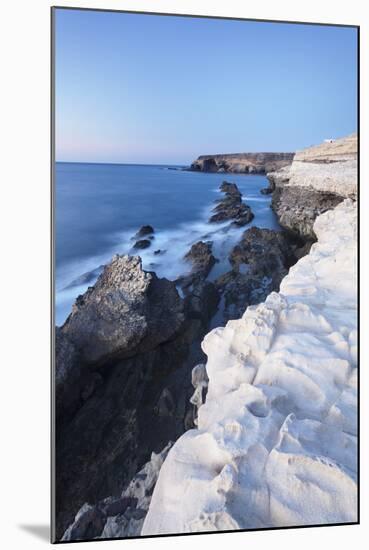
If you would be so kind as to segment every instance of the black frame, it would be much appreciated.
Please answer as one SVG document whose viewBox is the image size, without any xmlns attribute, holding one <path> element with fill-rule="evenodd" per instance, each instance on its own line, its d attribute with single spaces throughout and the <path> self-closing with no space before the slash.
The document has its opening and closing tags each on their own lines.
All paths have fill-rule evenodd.
<svg viewBox="0 0 369 550">
<path fill-rule="evenodd" d="M 50 60 L 50 154 L 51 162 L 50 166 L 51 226 L 50 252 L 51 258 L 50 272 L 51 310 L 51 432 L 50 436 L 51 446 L 51 467 L 50 471 L 51 485 L 51 516 L 50 543 L 55 544 L 61 544 L 126 540 L 192 536 L 215 534 L 225 534 L 246 532 L 283 530 L 360 525 L 360 503 L 361 499 L 360 484 L 360 25 L 297 21 L 275 20 L 224 16 L 181 14 L 105 8 L 90 8 L 71 6 L 56 6 L 50 7 L 50 31 L 51 35 Z M 356 29 L 357 33 L 357 133 L 358 137 L 357 210 L 358 231 L 357 236 L 358 251 L 357 260 L 357 295 L 358 359 L 358 382 L 357 415 L 358 437 L 357 465 L 358 485 L 357 510 L 357 521 L 351 522 L 288 526 L 217 531 L 134 536 L 130 537 L 116 537 L 100 539 L 87 539 L 72 541 L 64 541 L 56 540 L 55 533 L 55 404 L 55 264 L 55 133 L 55 10 L 107 12 L 145 15 L 152 16 L 184 17 L 195 18 L 261 22 L 330 27 L 342 27 Z"/>
</svg>

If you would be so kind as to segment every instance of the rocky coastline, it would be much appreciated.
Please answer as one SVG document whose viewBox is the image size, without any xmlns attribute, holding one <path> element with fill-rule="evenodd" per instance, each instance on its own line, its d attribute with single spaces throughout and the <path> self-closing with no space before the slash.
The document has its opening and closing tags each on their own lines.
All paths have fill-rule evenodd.
<svg viewBox="0 0 369 550">
<path fill-rule="evenodd" d="M 327 144 L 293 154 L 268 153 L 254 154 L 201 156 L 190 169 L 215 172 L 266 173 L 270 184 L 265 192 L 272 193 L 272 206 L 284 230 L 276 231 L 255 227 L 245 228 L 240 240 L 232 249 L 229 256 L 230 270 L 211 282 L 208 277 L 217 260 L 213 253 L 212 242 L 204 239 L 193 244 L 184 259 L 189 265 L 189 272 L 175 281 L 158 278 L 155 273 L 143 270 L 139 256 L 115 256 L 110 264 L 99 268 L 102 272 L 94 286 L 77 299 L 65 324 L 56 330 L 56 453 L 57 537 L 66 541 L 88 538 L 138 536 L 143 528 L 146 535 L 163 531 L 152 526 L 158 520 L 150 504 L 155 485 L 161 468 L 173 454 L 169 449 L 175 441 L 193 432 L 208 389 L 206 358 L 208 347 L 200 346 L 215 316 L 221 326 L 242 316 L 247 307 L 262 304 L 271 292 L 278 292 L 291 267 L 308 254 L 317 237 L 315 221 L 320 215 L 334 208 L 347 198 L 355 200 L 356 192 L 355 136 Z M 229 222 L 229 226 L 245 226 L 253 220 L 253 214 L 234 182 L 224 181 L 219 188 L 224 197 L 216 203 L 209 222 Z M 134 249 L 150 246 L 155 228 L 145 225 L 135 236 Z M 213 530 L 223 526 L 209 522 Z"/>
<path fill-rule="evenodd" d="M 266 173 L 277 170 L 283 167 L 288 166 L 292 163 L 294 157 L 294 153 L 279 153 L 267 152 L 265 153 L 243 153 L 229 154 L 201 155 L 190 165 L 190 170 L 195 171 L 227 173 L 267 174 Z"/>
</svg>

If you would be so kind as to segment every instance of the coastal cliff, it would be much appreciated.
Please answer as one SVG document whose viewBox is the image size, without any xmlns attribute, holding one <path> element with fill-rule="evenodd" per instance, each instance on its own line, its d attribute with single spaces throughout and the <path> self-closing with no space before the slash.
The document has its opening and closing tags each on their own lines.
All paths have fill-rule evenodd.
<svg viewBox="0 0 369 550">
<path fill-rule="evenodd" d="M 307 239 L 315 240 L 313 225 L 314 221 L 319 214 L 333 208 L 345 198 L 351 198 L 356 199 L 357 189 L 357 134 L 352 135 L 332 142 L 326 143 L 297 152 L 291 165 L 267 174 L 270 184 L 270 190 L 273 194 L 272 199 L 272 207 L 278 217 L 280 225 L 286 229 Z"/>
<path fill-rule="evenodd" d="M 227 154 L 205 155 L 200 156 L 191 164 L 190 169 L 194 171 L 213 172 L 223 173 L 227 172 L 236 173 L 248 173 L 263 174 L 290 165 L 294 157 L 294 153 L 277 153 L 268 152 L 264 153 L 245 153 Z"/>
</svg>

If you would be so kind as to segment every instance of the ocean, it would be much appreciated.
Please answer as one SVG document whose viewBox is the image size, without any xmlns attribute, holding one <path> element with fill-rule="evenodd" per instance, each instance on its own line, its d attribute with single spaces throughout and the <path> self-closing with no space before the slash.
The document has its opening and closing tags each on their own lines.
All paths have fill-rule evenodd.
<svg viewBox="0 0 369 550">
<path fill-rule="evenodd" d="M 85 282 L 81 276 L 109 262 L 114 254 L 140 254 L 144 269 L 155 271 L 158 276 L 173 279 L 189 271 L 190 266 L 182 259 L 192 244 L 200 240 L 213 241 L 213 254 L 219 261 L 213 268 L 209 276 L 210 281 L 229 269 L 228 254 L 245 230 L 253 225 L 264 228 L 279 229 L 278 221 L 270 207 L 271 195 L 260 195 L 260 189 L 269 185 L 266 177 L 259 175 L 224 174 L 182 171 L 173 166 L 155 165 L 135 165 L 68 163 L 57 162 L 56 166 L 55 197 L 56 272 L 55 321 L 57 325 L 62 325 L 69 314 L 75 298 L 93 284 L 98 275 L 98 271 Z M 235 182 L 243 194 L 243 200 L 253 209 L 255 219 L 245 227 L 229 229 L 229 222 L 221 224 L 208 224 L 208 220 L 215 201 L 222 197 L 219 187 L 223 180 Z M 150 224 L 155 228 L 154 238 L 149 249 L 134 251 L 132 238 L 141 226 Z M 160 249 L 162 254 L 153 254 Z"/>
</svg>

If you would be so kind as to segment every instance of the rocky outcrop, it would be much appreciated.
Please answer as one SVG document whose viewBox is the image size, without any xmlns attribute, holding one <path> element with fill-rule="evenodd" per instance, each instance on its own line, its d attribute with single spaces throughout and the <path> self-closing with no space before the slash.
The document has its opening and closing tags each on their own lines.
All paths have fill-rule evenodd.
<svg viewBox="0 0 369 550">
<path fill-rule="evenodd" d="M 278 220 L 281 226 L 295 234 L 300 236 L 307 240 L 314 241 L 316 237 L 313 231 L 313 225 L 316 218 L 322 213 L 333 208 L 345 198 L 334 193 L 316 190 L 312 188 L 300 186 L 287 185 L 285 186 L 277 186 L 273 192 L 272 201 L 271 205 L 278 217 Z"/>
<path fill-rule="evenodd" d="M 193 366 L 202 361 L 204 357 L 199 344 L 208 327 L 208 321 L 219 298 L 214 286 L 202 279 L 183 299 L 179 295 L 175 283 L 159 277 L 142 269 L 140 257 L 115 256 L 96 282 L 83 296 L 78 297 L 72 311 L 65 324 L 56 331 L 56 508 L 57 536 L 59 540 L 84 502 L 91 506 L 108 497 L 118 497 L 127 484 L 150 458 L 152 452 L 158 453 L 171 441 L 176 440 L 185 430 L 193 425 L 193 406 L 188 402 L 193 392 L 190 375 Z M 81 521 L 88 533 L 102 524 L 93 512 L 87 512 L 93 516 L 91 528 L 89 514 Z"/>
<path fill-rule="evenodd" d="M 202 278 L 206 278 L 214 264 L 215 264 L 216 260 L 212 253 L 212 242 L 207 242 L 199 241 L 191 246 L 190 251 L 185 255 L 184 259 L 192 264 L 191 273 L 201 276 Z"/>
<path fill-rule="evenodd" d="M 289 269 L 297 260 L 301 256 L 309 251 L 303 247 L 303 242 L 292 238 L 284 232 L 253 227 L 244 232 L 240 241 L 231 251 L 229 258 L 232 270 L 219 277 L 215 283 L 222 297 L 223 305 L 223 322 L 240 317 L 247 306 L 257 304 L 265 300 L 268 294 L 273 291 L 278 291 L 281 281 L 287 274 Z"/>
<path fill-rule="evenodd" d="M 329 143 L 325 143 L 297 152 L 291 166 L 267 174 L 270 184 L 270 189 L 273 190 L 272 207 L 278 216 L 280 224 L 285 228 L 307 239 L 314 240 L 313 224 L 318 215 L 333 208 L 346 197 L 356 198 L 357 188 L 357 135 L 352 135 Z"/>
<path fill-rule="evenodd" d="M 232 219 L 232 224 L 236 226 L 243 226 L 251 222 L 254 217 L 254 214 L 249 206 L 242 202 L 242 195 L 236 184 L 223 181 L 220 187 L 220 191 L 224 193 L 224 198 L 221 199 L 212 211 L 213 213 L 209 220 L 210 223 L 224 222 Z"/>
<path fill-rule="evenodd" d="M 193 244 L 184 259 L 191 264 L 191 270 L 188 274 L 178 278 L 176 282 L 184 296 L 185 312 L 192 318 L 196 318 L 201 319 L 203 324 L 207 324 L 216 311 L 219 301 L 219 294 L 214 284 L 206 279 L 216 261 L 212 253 L 212 243 L 200 241 Z"/>
<path fill-rule="evenodd" d="M 132 249 L 145 249 L 151 246 L 151 242 L 154 238 L 154 228 L 150 225 L 143 225 L 132 238 L 135 242 Z"/>
<path fill-rule="evenodd" d="M 357 522 L 357 344 L 356 203 L 347 199 L 332 210 L 317 217 L 313 227 L 317 240 L 308 254 L 297 262 L 282 281 L 279 293 L 271 293 L 264 303 L 249 307 L 242 317 L 210 332 L 202 342 L 208 358 L 206 368 L 209 380 L 206 401 L 198 410 L 198 429 L 188 431 L 174 444 L 162 466 L 142 531 L 146 535 Z"/>
<path fill-rule="evenodd" d="M 134 237 L 134 239 L 141 239 L 146 236 L 151 235 L 154 233 L 154 228 L 150 225 L 145 225 L 140 228 Z"/>
<path fill-rule="evenodd" d="M 74 520 L 63 535 L 62 541 L 83 541 L 97 539 L 134 537 L 140 535 L 144 519 L 147 513 L 156 481 L 163 462 L 172 444 L 171 442 L 159 453 L 152 453 L 151 458 L 134 477 L 126 489 L 122 491 L 121 495 L 116 497 L 108 497 L 93 505 L 85 503 L 77 513 Z"/>
<path fill-rule="evenodd" d="M 134 245 L 133 246 L 134 249 L 143 249 L 147 248 L 151 246 L 151 241 L 148 239 L 141 239 L 137 241 L 136 241 Z"/>
<path fill-rule="evenodd" d="M 166 279 L 160 279 L 152 272 L 142 271 L 140 257 L 120 256 L 116 255 L 93 286 L 89 288 L 83 296 L 78 297 L 68 318 L 61 331 L 81 353 L 82 360 L 87 363 L 101 364 L 109 360 L 128 357 L 151 349 L 173 337 L 184 322 L 183 305 L 174 284 Z"/>
<path fill-rule="evenodd" d="M 222 173 L 226 172 L 237 173 L 262 174 L 279 169 L 290 164 L 291 164 L 295 153 L 245 153 L 227 154 L 205 155 L 199 156 L 197 160 L 192 163 L 190 169 L 194 171 L 213 172 L 217 172 Z"/>
</svg>

